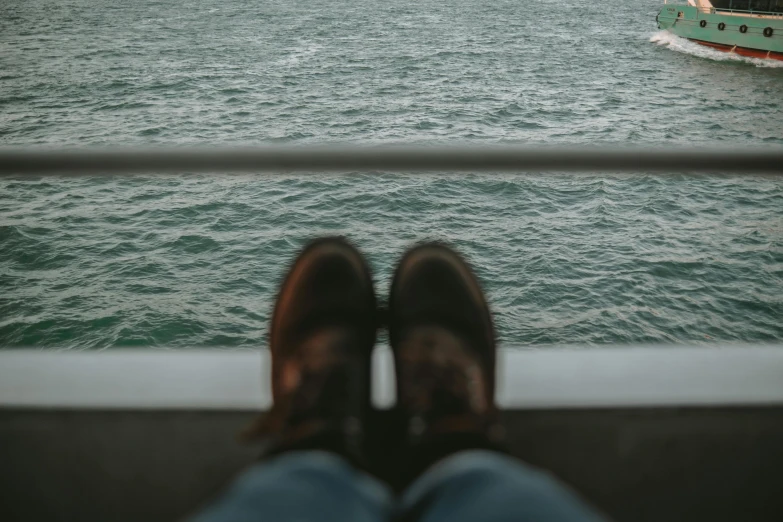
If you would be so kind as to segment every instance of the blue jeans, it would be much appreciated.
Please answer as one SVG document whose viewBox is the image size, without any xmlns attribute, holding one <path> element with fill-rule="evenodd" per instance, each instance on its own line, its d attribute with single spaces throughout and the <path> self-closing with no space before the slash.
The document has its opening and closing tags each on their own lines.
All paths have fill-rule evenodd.
<svg viewBox="0 0 783 522">
<path fill-rule="evenodd" d="M 415 481 L 401 497 L 395 498 L 384 484 L 354 468 L 341 458 L 332 454 L 316 451 L 289 453 L 255 466 L 240 476 L 220 500 L 193 518 L 191 522 L 309 522 L 324 521 L 347 522 L 379 522 L 397 520 L 428 522 L 575 521 L 599 521 L 604 519 L 548 474 L 505 456 L 487 451 L 474 450 L 457 453 L 434 465 Z"/>
</svg>

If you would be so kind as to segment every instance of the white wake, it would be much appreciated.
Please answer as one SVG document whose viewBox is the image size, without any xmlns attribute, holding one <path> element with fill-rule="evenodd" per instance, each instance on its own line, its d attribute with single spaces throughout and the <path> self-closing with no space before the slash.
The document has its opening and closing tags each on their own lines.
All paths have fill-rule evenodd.
<svg viewBox="0 0 783 522">
<path fill-rule="evenodd" d="M 771 59 L 765 59 L 746 57 L 731 53 L 721 51 L 704 46 L 675 35 L 666 30 L 662 30 L 655 33 L 650 37 L 650 41 L 658 45 L 666 47 L 675 51 L 707 59 L 718 61 L 734 61 L 747 63 L 758 67 L 783 68 L 783 61 Z"/>
</svg>

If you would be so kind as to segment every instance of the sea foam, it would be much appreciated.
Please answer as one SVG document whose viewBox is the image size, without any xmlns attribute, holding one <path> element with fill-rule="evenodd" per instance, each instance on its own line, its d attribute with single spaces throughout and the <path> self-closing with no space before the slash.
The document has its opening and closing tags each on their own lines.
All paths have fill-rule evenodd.
<svg viewBox="0 0 783 522">
<path fill-rule="evenodd" d="M 764 59 L 741 56 L 734 53 L 724 52 L 696 43 L 684 38 L 675 35 L 666 30 L 662 30 L 655 33 L 650 36 L 650 41 L 678 52 L 706 59 L 717 61 L 729 61 L 742 62 L 753 65 L 757 67 L 776 68 L 783 68 L 783 61 L 771 59 Z"/>
</svg>

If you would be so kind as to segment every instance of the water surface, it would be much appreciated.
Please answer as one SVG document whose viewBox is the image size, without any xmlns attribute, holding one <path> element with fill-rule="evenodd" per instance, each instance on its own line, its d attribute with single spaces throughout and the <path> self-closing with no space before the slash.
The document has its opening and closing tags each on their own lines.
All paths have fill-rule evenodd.
<svg viewBox="0 0 783 522">
<path fill-rule="evenodd" d="M 263 345 L 276 286 L 290 257 L 310 236 L 345 233 L 367 252 L 383 294 L 394 262 L 411 242 L 429 238 L 447 239 L 470 257 L 489 293 L 502 341 L 520 347 L 575 343 L 777 341 L 783 338 L 783 184 L 775 179 L 635 175 L 431 176 L 375 173 L 345 176 L 288 175 L 274 178 L 205 176 L 0 180 L 0 344 L 96 349 L 119 346 Z M 653 21 L 660 5 L 653 1 L 566 2 L 366 1 L 251 2 L 247 0 L 113 3 L 105 0 L 0 0 L 0 145 L 86 146 L 159 144 L 472 143 L 770 146 L 783 146 L 783 70 L 774 63 L 732 57 L 658 32 Z"/>
</svg>

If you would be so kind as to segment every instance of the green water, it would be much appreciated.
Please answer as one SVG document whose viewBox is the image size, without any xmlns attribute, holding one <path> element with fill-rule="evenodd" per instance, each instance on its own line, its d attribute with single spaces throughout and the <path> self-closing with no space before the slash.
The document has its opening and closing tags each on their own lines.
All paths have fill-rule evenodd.
<svg viewBox="0 0 783 522">
<path fill-rule="evenodd" d="M 460 176 L 375 173 L 357 176 L 193 177 L 0 179 L 0 345 L 97 349 L 122 346 L 263 346 L 275 289 L 290 258 L 309 236 L 344 233 L 367 253 L 383 295 L 394 262 L 409 243 L 429 238 L 448 239 L 471 259 L 489 295 L 502 342 L 519 347 L 580 343 L 779 341 L 783 336 L 783 181 L 751 177 L 621 176 Z M 770 63 L 728 56 L 655 31 L 655 1 L 492 2 L 322 1 L 276 3 L 241 0 L 178 2 L 85 0 L 0 2 L 0 145 L 79 145 L 446 142 L 486 143 L 783 146 L 783 70 Z"/>
</svg>

